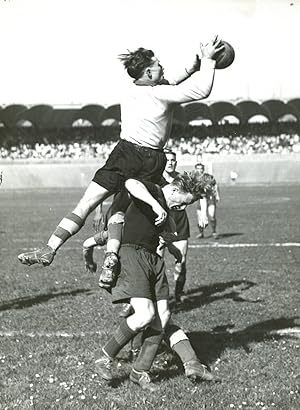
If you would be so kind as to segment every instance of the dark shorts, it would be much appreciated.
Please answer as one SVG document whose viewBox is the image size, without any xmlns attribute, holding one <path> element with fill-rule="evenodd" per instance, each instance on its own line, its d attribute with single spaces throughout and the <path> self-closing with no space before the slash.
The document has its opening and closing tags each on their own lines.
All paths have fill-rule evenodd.
<svg viewBox="0 0 300 410">
<path fill-rule="evenodd" d="M 187 240 L 190 236 L 190 229 L 188 217 L 186 212 L 185 210 L 183 211 L 172 211 L 171 215 L 175 222 L 176 226 L 176 231 L 181 240 Z"/>
<path fill-rule="evenodd" d="M 211 196 L 207 197 L 207 206 L 214 205 L 216 206 L 217 203 L 216 198 L 215 196 Z M 201 208 L 200 201 L 197 201 L 197 209 L 201 210 Z"/>
<path fill-rule="evenodd" d="M 112 303 L 121 303 L 128 302 L 132 297 L 149 299 L 154 302 L 160 300 L 168 299 L 169 293 L 169 288 L 167 278 L 165 272 L 165 266 L 164 259 L 155 254 L 151 253 L 141 246 L 135 245 L 122 245 L 120 251 L 120 273 L 116 285 L 112 290 Z"/>
<path fill-rule="evenodd" d="M 120 191 L 124 186 L 125 181 L 129 178 L 134 178 L 155 183 L 159 183 L 166 164 L 166 158 L 163 151 L 140 146 L 121 139 L 110 154 L 104 166 L 97 171 L 94 176 L 93 181 L 100 185 L 112 193 Z"/>
</svg>

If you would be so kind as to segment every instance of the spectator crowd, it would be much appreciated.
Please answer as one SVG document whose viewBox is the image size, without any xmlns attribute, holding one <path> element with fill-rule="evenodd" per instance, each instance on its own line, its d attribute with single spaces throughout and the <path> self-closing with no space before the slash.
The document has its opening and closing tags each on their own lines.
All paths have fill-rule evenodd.
<svg viewBox="0 0 300 410">
<path fill-rule="evenodd" d="M 189 127 L 183 130 L 179 127 L 175 127 L 167 146 L 178 155 L 178 159 L 190 156 L 199 156 L 205 153 L 210 154 L 237 154 L 248 155 L 266 153 L 270 154 L 275 153 L 279 154 L 300 153 L 300 131 L 296 125 L 284 124 L 278 129 L 264 124 L 259 126 L 254 124 L 243 129 L 240 125 L 227 124 L 222 126 L 200 127 Z M 77 128 L 75 135 L 65 133 L 54 138 L 52 134 L 46 133 L 37 137 L 28 133 L 23 135 L 19 132 L 17 136 L 8 135 L 1 135 L 0 152 L 0 160 L 88 160 L 92 159 L 105 160 L 115 145 L 117 140 L 115 131 L 112 139 L 107 136 L 103 138 L 88 130 L 82 130 L 82 134 Z"/>
</svg>

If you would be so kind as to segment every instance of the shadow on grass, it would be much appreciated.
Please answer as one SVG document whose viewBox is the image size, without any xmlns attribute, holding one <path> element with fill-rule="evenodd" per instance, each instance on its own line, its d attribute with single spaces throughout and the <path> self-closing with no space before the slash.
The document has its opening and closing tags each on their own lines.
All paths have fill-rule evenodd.
<svg viewBox="0 0 300 410">
<path fill-rule="evenodd" d="M 243 233 L 236 233 L 232 232 L 234 233 L 218 233 L 216 237 L 215 237 L 211 234 L 204 237 L 203 239 L 215 239 L 215 240 L 227 238 L 237 236 L 242 236 L 245 234 Z"/>
<path fill-rule="evenodd" d="M 251 325 L 240 331 L 233 332 L 234 325 L 230 324 L 217 327 L 210 332 L 191 332 L 187 334 L 199 360 L 209 368 L 216 360 L 220 358 L 223 352 L 228 348 L 232 350 L 242 348 L 248 353 L 251 353 L 251 349 L 250 344 L 272 340 L 277 340 L 283 337 L 279 332 L 281 330 L 295 328 L 300 328 L 295 322 L 299 317 L 283 318 L 273 319 Z M 164 380 L 171 379 L 183 373 L 184 371 L 182 364 L 179 358 L 175 353 L 170 357 L 170 350 L 166 347 L 165 354 L 169 355 L 168 366 L 160 366 L 160 369 L 154 371 L 160 380 Z"/>
<path fill-rule="evenodd" d="M 298 324 L 294 322 L 300 317 L 296 316 L 291 318 L 287 318 L 283 317 L 275 319 L 268 320 L 251 325 L 242 330 L 234 331 L 234 325 L 230 324 L 216 327 L 210 332 L 192 332 L 188 333 L 189 338 L 194 349 L 197 355 L 202 362 L 208 365 L 212 363 L 221 356 L 224 351 L 228 348 L 233 349 L 243 348 L 247 353 L 251 353 L 251 348 L 250 344 L 272 340 L 277 340 L 283 337 L 278 331 L 290 328 L 298 328 Z"/>
<path fill-rule="evenodd" d="M 76 296 L 82 294 L 88 294 L 93 291 L 90 289 L 78 289 L 71 291 L 54 293 L 35 295 L 37 296 L 31 296 L 13 299 L 9 301 L 5 302 L 0 305 L 0 312 L 3 311 L 17 309 L 21 309 L 34 306 L 35 305 L 43 303 L 55 298 L 62 297 Z"/>
<path fill-rule="evenodd" d="M 245 234 L 243 233 L 218 233 L 217 236 L 218 239 L 227 238 L 237 236 L 242 236 Z"/>
<path fill-rule="evenodd" d="M 246 298 L 242 293 L 243 291 L 247 290 L 256 285 L 256 283 L 251 281 L 245 280 L 238 280 L 221 283 L 215 283 L 211 285 L 204 286 L 186 291 L 184 301 L 180 305 L 176 305 L 173 300 L 170 303 L 170 307 L 173 313 L 176 313 L 180 311 L 189 311 L 202 306 L 213 302 L 217 300 L 227 299 L 231 299 L 237 302 L 241 302 L 256 303 L 261 302 L 261 300 Z"/>
</svg>

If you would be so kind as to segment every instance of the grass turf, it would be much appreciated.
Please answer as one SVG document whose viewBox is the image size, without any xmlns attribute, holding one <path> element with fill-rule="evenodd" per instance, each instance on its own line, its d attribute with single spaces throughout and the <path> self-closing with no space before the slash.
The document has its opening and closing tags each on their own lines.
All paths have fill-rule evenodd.
<svg viewBox="0 0 300 410">
<path fill-rule="evenodd" d="M 212 239 L 208 227 L 205 240 L 197 240 L 195 205 L 189 208 L 191 236 L 188 258 L 188 276 L 184 303 L 179 308 L 172 305 L 173 318 L 187 332 L 200 359 L 222 378 L 222 383 L 214 385 L 207 383 L 193 384 L 186 379 L 178 359 L 163 351 L 152 370 L 160 389 L 154 396 L 145 392 L 128 382 L 130 367 L 127 346 L 121 353 L 114 369 L 115 379 L 111 386 L 104 384 L 94 371 L 94 362 L 101 346 L 119 322 L 119 308 L 111 305 L 109 295 L 97 286 L 98 274 L 92 275 L 84 272 L 81 251 L 81 242 L 92 233 L 92 219 L 89 218 L 84 228 L 61 249 L 52 265 L 47 268 L 21 266 L 16 257 L 22 250 L 40 246 L 67 211 L 71 209 L 81 195 L 81 190 L 1 191 L 0 226 L 1 253 L 0 324 L 0 409 L 157 409 L 270 409 L 295 410 L 300 408 L 299 389 L 300 370 L 299 365 L 299 268 L 300 252 L 299 205 L 300 194 L 299 186 L 247 187 L 231 186 L 222 188 L 222 201 L 218 208 L 218 231 L 221 237 L 216 241 Z M 166 255 L 171 294 L 175 291 L 172 275 L 173 259 Z M 103 251 L 97 250 L 98 263 L 101 263 Z"/>
</svg>

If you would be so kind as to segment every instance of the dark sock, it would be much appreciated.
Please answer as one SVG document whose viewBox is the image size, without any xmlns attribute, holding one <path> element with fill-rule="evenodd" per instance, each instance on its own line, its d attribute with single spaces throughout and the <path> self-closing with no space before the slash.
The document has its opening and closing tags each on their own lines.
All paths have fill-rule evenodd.
<svg viewBox="0 0 300 410">
<path fill-rule="evenodd" d="M 144 371 L 149 371 L 151 367 L 157 353 L 160 344 L 162 340 L 163 335 L 161 331 L 148 327 L 144 332 L 144 341 L 139 355 L 134 364 L 134 370 L 139 372 Z"/>
<path fill-rule="evenodd" d="M 105 345 L 104 344 L 103 351 L 110 357 L 115 357 L 119 352 L 137 333 L 137 332 L 132 330 L 128 325 L 126 319 L 124 319 L 114 333 L 114 334 Z"/>
<path fill-rule="evenodd" d="M 122 235 L 123 223 L 112 223 L 108 224 L 108 238 L 111 239 L 115 239 L 120 241 L 120 243 L 122 239 Z"/>
<path fill-rule="evenodd" d="M 181 272 L 176 281 L 175 288 L 175 295 L 180 296 L 183 292 L 184 287 L 186 280 L 186 266 L 184 263 L 181 268 Z"/>
<path fill-rule="evenodd" d="M 143 343 L 143 339 L 144 339 L 143 335 L 143 331 L 141 331 L 132 339 L 131 344 L 131 350 L 140 350 Z"/>
<path fill-rule="evenodd" d="M 180 358 L 183 364 L 191 360 L 197 360 L 197 356 L 190 343 L 189 340 L 185 339 L 180 341 L 174 345 L 173 345 L 172 349 Z"/>
<path fill-rule="evenodd" d="M 216 226 L 217 224 L 215 219 L 212 219 L 211 222 L 212 232 L 215 233 L 216 233 Z"/>
<path fill-rule="evenodd" d="M 191 360 L 197 360 L 196 354 L 188 338 L 181 328 L 176 325 L 172 324 L 166 326 L 165 331 L 165 339 L 167 343 L 171 348 L 180 358 L 183 364 Z"/>
</svg>

